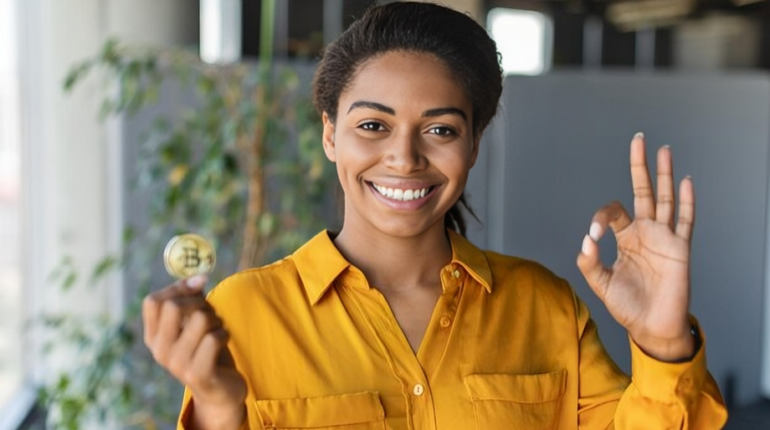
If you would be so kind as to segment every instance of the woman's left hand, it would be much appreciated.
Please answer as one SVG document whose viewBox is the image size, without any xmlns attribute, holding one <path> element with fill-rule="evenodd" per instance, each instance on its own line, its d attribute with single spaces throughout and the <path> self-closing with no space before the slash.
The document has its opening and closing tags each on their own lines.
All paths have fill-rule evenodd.
<svg viewBox="0 0 770 430">
<path fill-rule="evenodd" d="M 671 150 L 667 147 L 660 148 L 657 155 L 657 199 L 654 193 L 646 161 L 644 136 L 638 133 L 631 142 L 630 159 L 635 215 L 633 220 L 619 202 L 614 202 L 600 209 L 595 215 L 577 260 L 578 266 L 589 285 L 603 302 L 612 316 L 627 330 L 636 344 L 650 356 L 663 361 L 677 361 L 691 357 L 694 353 L 694 342 L 688 317 L 690 288 L 689 281 L 689 268 L 691 241 L 695 212 L 695 199 L 692 181 L 688 176 L 679 184 L 679 214 L 675 224 L 675 200 Z M 598 240 L 607 232 L 607 227 L 611 228 L 617 240 L 617 259 L 611 267 L 604 267 L 600 260 Z"/>
</svg>

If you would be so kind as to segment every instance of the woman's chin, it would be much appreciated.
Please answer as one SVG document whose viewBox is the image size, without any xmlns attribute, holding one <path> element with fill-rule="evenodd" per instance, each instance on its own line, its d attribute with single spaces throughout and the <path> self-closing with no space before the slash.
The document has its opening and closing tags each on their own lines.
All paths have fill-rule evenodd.
<svg viewBox="0 0 770 430">
<path fill-rule="evenodd" d="M 443 234 L 444 226 L 442 217 L 441 222 L 432 222 L 425 220 L 416 221 L 407 219 L 392 219 L 382 222 L 377 222 L 373 223 L 373 228 L 381 234 L 392 237 L 405 239 L 410 238 L 424 237 L 428 233 L 435 232 L 438 234 Z"/>
</svg>

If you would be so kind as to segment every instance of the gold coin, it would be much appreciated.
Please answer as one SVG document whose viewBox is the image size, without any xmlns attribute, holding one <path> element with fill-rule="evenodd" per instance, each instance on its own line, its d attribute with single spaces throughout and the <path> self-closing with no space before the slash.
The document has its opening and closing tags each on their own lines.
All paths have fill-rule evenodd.
<svg viewBox="0 0 770 430">
<path fill-rule="evenodd" d="M 167 244 L 164 251 L 164 262 L 167 272 L 172 276 L 178 279 L 184 279 L 197 274 L 207 274 L 213 271 L 216 261 L 216 253 L 211 242 L 196 234 L 183 234 L 173 237 Z"/>
</svg>

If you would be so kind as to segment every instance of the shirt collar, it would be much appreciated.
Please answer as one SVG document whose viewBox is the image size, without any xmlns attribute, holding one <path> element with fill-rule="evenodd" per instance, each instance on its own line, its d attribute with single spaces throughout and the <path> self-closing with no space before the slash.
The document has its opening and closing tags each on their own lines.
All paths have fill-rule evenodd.
<svg viewBox="0 0 770 430">
<path fill-rule="evenodd" d="M 470 242 L 470 241 L 454 230 L 448 229 L 448 234 L 452 248 L 453 254 L 452 263 L 461 265 L 468 273 L 472 277 L 485 288 L 488 293 L 492 293 L 492 276 L 488 261 L 484 252 Z"/>
<path fill-rule="evenodd" d="M 323 230 L 296 251 L 293 256 L 299 274 L 311 304 L 315 305 L 339 276 L 348 269 L 354 269 L 335 246 L 327 230 Z M 487 292 L 491 292 L 492 278 L 486 255 L 478 248 L 460 234 L 452 230 L 447 230 L 453 252 L 452 263 L 460 265 L 478 282 L 484 287 Z"/>
<path fill-rule="evenodd" d="M 335 246 L 326 229 L 301 246 L 293 255 L 297 269 L 311 304 L 315 305 L 329 288 L 339 275 L 351 266 Z"/>
</svg>

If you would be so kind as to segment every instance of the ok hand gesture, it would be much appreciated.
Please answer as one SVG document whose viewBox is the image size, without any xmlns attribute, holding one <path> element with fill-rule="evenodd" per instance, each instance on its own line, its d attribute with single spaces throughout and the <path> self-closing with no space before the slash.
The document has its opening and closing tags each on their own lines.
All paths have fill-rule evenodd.
<svg viewBox="0 0 770 430">
<path fill-rule="evenodd" d="M 632 338 L 648 355 L 663 361 L 677 361 L 691 357 L 694 352 L 694 339 L 690 332 L 688 317 L 690 290 L 689 268 L 692 232 L 695 215 L 695 198 L 692 180 L 687 176 L 679 185 L 678 219 L 675 220 L 675 200 L 671 150 L 667 147 L 659 148 L 657 156 L 657 199 L 654 193 L 646 161 L 644 136 L 640 132 L 631 140 L 630 165 L 634 196 L 634 216 L 633 220 L 619 202 L 614 202 L 598 210 L 593 218 L 588 235 L 584 238 L 577 264 L 588 284 L 603 302 L 612 316 L 628 331 Z M 611 267 L 604 267 L 599 257 L 599 240 L 610 227 L 617 240 L 617 259 Z"/>
</svg>

